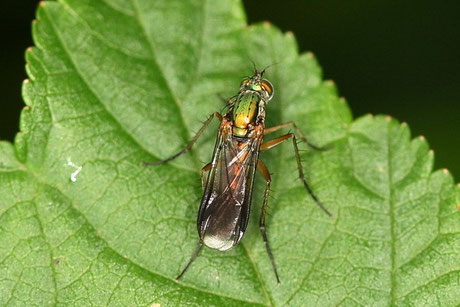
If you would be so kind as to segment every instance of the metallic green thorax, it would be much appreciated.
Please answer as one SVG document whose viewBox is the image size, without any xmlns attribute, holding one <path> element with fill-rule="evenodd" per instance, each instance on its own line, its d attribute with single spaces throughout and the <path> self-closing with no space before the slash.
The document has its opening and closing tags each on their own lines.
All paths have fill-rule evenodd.
<svg viewBox="0 0 460 307">
<path fill-rule="evenodd" d="M 245 136 L 248 132 L 249 125 L 254 126 L 256 120 L 257 114 L 258 105 L 261 99 L 259 94 L 255 92 L 249 91 L 242 95 L 235 103 L 233 110 L 233 124 L 234 122 L 233 130 L 233 134 L 237 136 Z"/>
</svg>

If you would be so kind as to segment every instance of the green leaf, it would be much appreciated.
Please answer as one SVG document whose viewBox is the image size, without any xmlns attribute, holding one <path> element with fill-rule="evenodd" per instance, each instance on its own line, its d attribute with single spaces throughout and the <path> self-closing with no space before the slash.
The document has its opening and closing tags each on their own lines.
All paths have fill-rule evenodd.
<svg viewBox="0 0 460 307">
<path fill-rule="evenodd" d="M 321 70 L 312 54 L 299 55 L 294 37 L 268 24 L 247 26 L 240 1 L 183 1 L 64 0 L 42 3 L 32 30 L 36 46 L 26 52 L 29 81 L 24 82 L 23 95 L 26 102 L 15 144 L 0 143 L 0 305 L 141 305 L 148 306 L 273 305 L 407 305 L 452 306 L 460 304 L 460 256 L 459 189 L 447 171 L 432 172 L 433 154 L 423 138 L 410 139 L 409 127 L 389 118 L 367 116 L 353 122 L 346 102 L 338 97 L 334 83 L 321 80 Z M 290 143 L 260 155 L 273 174 L 273 189 L 267 226 L 282 284 L 277 284 L 257 226 L 264 183 L 257 177 L 253 213 L 248 231 L 239 247 L 226 253 L 205 249 L 179 284 L 173 281 L 188 260 L 197 243 L 195 220 L 200 196 L 199 168 L 211 156 L 217 122 L 205 133 L 191 153 L 165 165 L 147 168 L 140 163 L 166 157 L 181 149 L 209 114 L 224 107 L 218 96 L 236 93 L 241 76 L 252 73 L 251 59 L 261 66 L 277 63 L 266 73 L 277 91 L 267 110 L 268 126 L 293 120 L 314 144 L 334 146 L 327 152 L 304 151 L 304 169 L 315 192 L 334 215 L 331 219 L 318 209 L 295 176 L 296 166 Z"/>
</svg>

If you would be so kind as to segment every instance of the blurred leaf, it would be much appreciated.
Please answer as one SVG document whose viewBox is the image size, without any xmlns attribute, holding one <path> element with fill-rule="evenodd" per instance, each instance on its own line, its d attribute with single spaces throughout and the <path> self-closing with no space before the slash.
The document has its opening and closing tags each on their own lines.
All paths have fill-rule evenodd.
<svg viewBox="0 0 460 307">
<path fill-rule="evenodd" d="M 153 306 L 268 305 L 415 305 L 446 306 L 459 304 L 460 223 L 456 205 L 460 194 L 446 171 L 431 172 L 433 156 L 423 138 L 410 141 L 409 128 L 385 117 L 364 117 L 353 122 L 345 101 L 338 98 L 334 84 L 322 81 L 319 67 L 311 54 L 299 55 L 294 38 L 267 24 L 247 27 L 240 1 L 181 1 L 62 0 L 41 4 L 33 28 L 36 46 L 26 53 L 29 81 L 25 82 L 23 95 L 28 106 L 22 111 L 21 128 L 14 145 L 0 142 L 0 305 L 149 305 Z M 211 156 L 215 131 L 208 131 L 190 154 L 166 165 L 148 168 L 141 166 L 141 161 L 165 158 L 182 147 L 210 113 L 224 108 L 217 96 L 235 94 L 242 75 L 251 74 L 251 58 L 260 66 L 279 63 L 269 69 L 267 77 L 275 84 L 276 94 L 268 109 L 268 126 L 292 120 L 318 145 L 333 144 L 333 149 L 322 153 L 308 151 L 303 154 L 307 174 L 313 188 L 335 217 L 329 218 L 318 210 L 295 176 L 295 161 L 289 143 L 261 156 L 274 174 L 273 192 L 268 229 L 282 283 L 277 285 L 256 224 L 260 208 L 262 181 L 256 189 L 252 222 L 242 243 L 235 249 L 226 253 L 205 249 L 179 284 L 172 281 L 188 260 L 197 242 L 195 220 L 200 192 L 199 167 Z"/>
</svg>

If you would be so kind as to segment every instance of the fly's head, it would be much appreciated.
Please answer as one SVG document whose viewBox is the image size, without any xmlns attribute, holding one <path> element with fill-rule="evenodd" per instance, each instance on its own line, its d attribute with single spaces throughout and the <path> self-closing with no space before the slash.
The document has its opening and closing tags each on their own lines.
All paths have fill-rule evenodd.
<svg viewBox="0 0 460 307">
<path fill-rule="evenodd" d="M 250 90 L 258 93 L 265 103 L 272 99 L 274 93 L 274 89 L 272 84 L 268 80 L 263 78 L 264 72 L 265 74 L 265 69 L 261 71 L 255 70 L 253 77 L 247 77 L 242 80 L 240 87 L 240 91 Z"/>
</svg>

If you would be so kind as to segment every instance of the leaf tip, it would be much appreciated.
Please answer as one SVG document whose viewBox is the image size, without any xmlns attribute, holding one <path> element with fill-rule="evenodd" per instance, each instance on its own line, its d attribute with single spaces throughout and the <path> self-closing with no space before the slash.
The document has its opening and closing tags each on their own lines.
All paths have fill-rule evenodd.
<svg viewBox="0 0 460 307">
<path fill-rule="evenodd" d="M 254 30 L 254 26 L 253 25 L 249 25 L 249 24 L 245 26 L 245 30 L 249 31 L 253 31 Z"/>
<path fill-rule="evenodd" d="M 421 136 L 420 134 L 419 139 L 423 141 L 425 140 L 425 137 L 422 135 Z"/>
<path fill-rule="evenodd" d="M 446 174 L 450 173 L 448 172 L 450 171 L 446 168 L 443 168 L 442 171 Z"/>
<path fill-rule="evenodd" d="M 346 99 L 342 96 L 343 97 L 339 97 L 339 102 L 344 103 L 346 103 Z"/>
<path fill-rule="evenodd" d="M 38 5 L 42 7 L 45 6 L 46 2 L 44 1 L 40 1 Z"/>
<path fill-rule="evenodd" d="M 366 116 L 370 118 L 373 118 L 374 117 L 373 114 L 369 113 L 367 113 Z"/>
<path fill-rule="evenodd" d="M 388 121 L 388 122 L 392 120 L 392 116 L 388 115 L 386 116 L 385 117 L 386 121 Z"/>
<path fill-rule="evenodd" d="M 401 126 L 406 127 L 407 126 L 407 122 L 403 122 L 402 121 Z"/>
<path fill-rule="evenodd" d="M 26 149 L 25 137 L 24 132 L 20 131 L 16 133 L 14 141 L 14 146 L 17 159 L 22 163 L 25 163 L 27 154 Z"/>
<path fill-rule="evenodd" d="M 263 24 L 263 26 L 267 28 L 271 26 L 271 23 L 268 21 L 264 21 Z"/>
<path fill-rule="evenodd" d="M 287 31 L 285 34 L 286 36 L 291 38 L 295 36 L 294 35 L 292 31 Z"/>
<path fill-rule="evenodd" d="M 31 79 L 28 78 L 24 79 L 23 83 L 27 84 L 28 82 L 29 84 L 30 80 Z"/>
<path fill-rule="evenodd" d="M 309 51 L 306 53 L 307 57 L 313 58 L 314 57 L 314 53 L 310 51 Z"/>
</svg>

